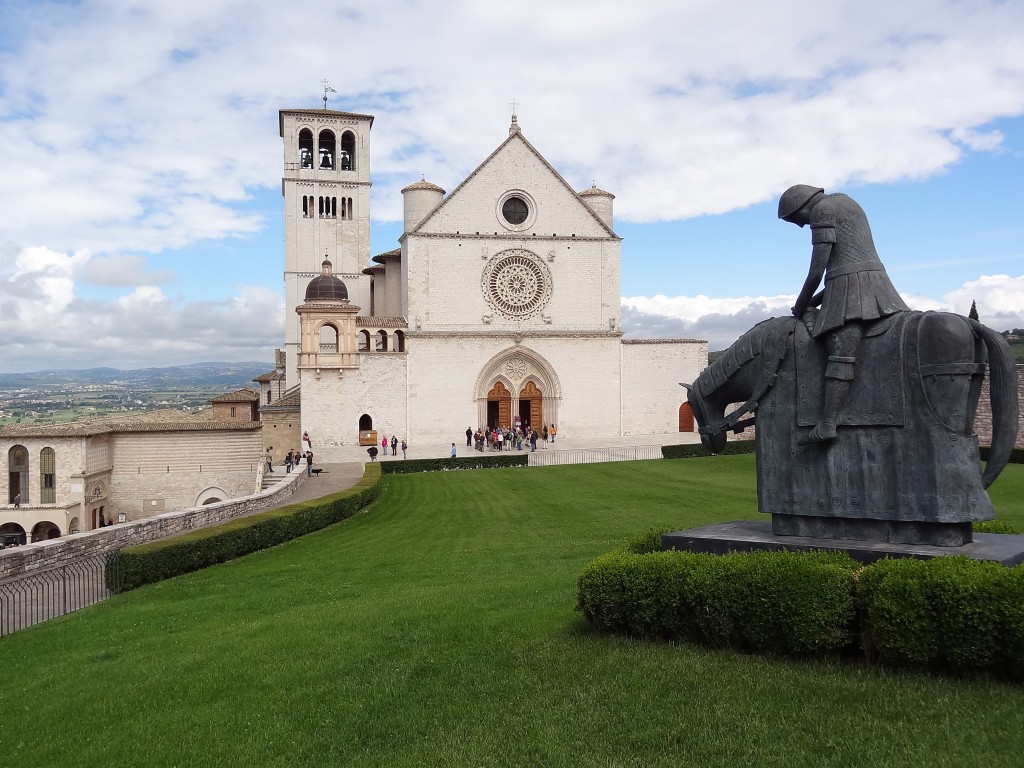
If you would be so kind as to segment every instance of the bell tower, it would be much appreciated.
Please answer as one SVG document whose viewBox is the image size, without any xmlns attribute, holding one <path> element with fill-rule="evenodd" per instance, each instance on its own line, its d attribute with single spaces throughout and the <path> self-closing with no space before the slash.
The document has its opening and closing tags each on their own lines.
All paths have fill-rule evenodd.
<svg viewBox="0 0 1024 768">
<path fill-rule="evenodd" d="M 284 263 L 286 386 L 298 384 L 298 364 L 301 341 L 301 330 L 296 308 L 303 303 L 305 287 L 321 272 L 321 262 L 326 258 L 335 266 L 334 273 L 344 281 L 355 305 L 370 306 L 369 278 L 361 273 L 370 265 L 370 131 L 374 116 L 323 109 L 296 109 L 279 111 L 279 129 L 283 144 L 282 194 L 284 199 L 285 249 Z"/>
</svg>

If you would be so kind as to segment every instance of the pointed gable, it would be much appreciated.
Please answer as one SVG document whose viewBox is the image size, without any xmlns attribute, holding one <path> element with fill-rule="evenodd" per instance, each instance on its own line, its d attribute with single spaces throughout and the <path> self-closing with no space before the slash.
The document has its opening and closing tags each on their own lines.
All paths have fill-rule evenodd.
<svg viewBox="0 0 1024 768">
<path fill-rule="evenodd" d="M 618 238 L 535 148 L 516 130 L 410 233 L 415 235 L 488 234 L 548 237 L 553 235 L 595 238 Z M 500 207 L 504 198 L 512 191 L 521 192 L 533 209 L 530 217 L 522 227 L 509 227 L 502 217 Z"/>
</svg>

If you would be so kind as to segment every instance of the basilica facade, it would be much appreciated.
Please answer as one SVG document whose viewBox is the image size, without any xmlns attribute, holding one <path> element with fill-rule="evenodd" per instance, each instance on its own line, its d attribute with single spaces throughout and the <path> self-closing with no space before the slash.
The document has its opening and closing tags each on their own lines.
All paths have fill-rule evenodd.
<svg viewBox="0 0 1024 768">
<path fill-rule="evenodd" d="M 369 257 L 370 115 L 316 109 L 280 111 L 284 166 L 286 329 L 281 396 L 300 410 L 301 428 L 314 436 L 319 461 L 331 461 L 338 448 L 367 442 L 375 430 L 418 442 L 459 439 L 467 428 L 556 425 L 560 434 L 588 438 L 678 432 L 685 393 L 678 382 L 694 380 L 707 363 L 707 343 L 688 339 L 625 339 L 620 325 L 620 239 L 613 230 L 613 195 L 595 187 L 576 192 L 524 136 L 514 115 L 506 139 L 451 193 L 424 179 L 403 188 L 404 230 L 396 249 Z"/>
</svg>

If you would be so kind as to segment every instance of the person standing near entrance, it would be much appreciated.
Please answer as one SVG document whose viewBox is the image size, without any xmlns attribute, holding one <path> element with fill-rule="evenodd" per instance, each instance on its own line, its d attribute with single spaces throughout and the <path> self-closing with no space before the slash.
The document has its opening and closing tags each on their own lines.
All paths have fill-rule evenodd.
<svg viewBox="0 0 1024 768">
<path fill-rule="evenodd" d="M 467 447 L 471 447 L 472 445 L 473 432 L 471 428 L 468 427 L 466 431 L 466 436 L 467 444 L 466 442 Z"/>
<path fill-rule="evenodd" d="M 313 453 L 310 449 L 306 454 L 307 472 L 307 476 L 310 477 L 312 476 L 313 462 Z"/>
<path fill-rule="evenodd" d="M 451 458 L 455 458 L 457 457 L 457 453 L 456 444 L 453 442 L 451 445 L 451 450 L 450 454 Z"/>
<path fill-rule="evenodd" d="M 285 461 L 286 473 L 290 473 L 292 469 L 293 463 L 293 454 L 290 449 L 286 455 Z"/>
<path fill-rule="evenodd" d="M 391 439 L 391 443 L 392 455 L 395 456 L 397 455 L 398 440 L 396 436 L 393 435 Z"/>
<path fill-rule="evenodd" d="M 556 426 L 553 422 L 550 427 L 550 432 L 549 430 L 550 437 L 550 441 L 554 444 L 557 432 L 556 430 Z"/>
<path fill-rule="evenodd" d="M 403 461 L 407 458 L 406 454 L 408 446 L 407 442 L 404 438 L 401 442 L 401 448 L 403 452 Z"/>
<path fill-rule="evenodd" d="M 21 500 L 21 494 L 17 493 L 14 498 L 14 506 L 15 510 L 20 508 Z"/>
</svg>

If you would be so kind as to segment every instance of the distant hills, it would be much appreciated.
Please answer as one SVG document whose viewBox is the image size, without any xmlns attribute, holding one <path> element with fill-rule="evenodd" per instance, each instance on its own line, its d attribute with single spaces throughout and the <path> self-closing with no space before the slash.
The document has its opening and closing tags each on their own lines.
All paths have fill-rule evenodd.
<svg viewBox="0 0 1024 768">
<path fill-rule="evenodd" d="M 274 363 L 262 362 L 203 362 L 185 365 L 128 370 L 106 367 L 77 370 L 64 369 L 17 373 L 0 373 L 0 389 L 64 387 L 76 385 L 103 384 L 157 389 L 172 388 L 193 388 L 222 391 L 237 387 L 256 387 L 252 381 L 254 377 L 272 370 Z"/>
</svg>

